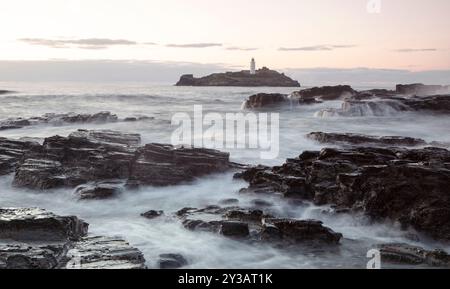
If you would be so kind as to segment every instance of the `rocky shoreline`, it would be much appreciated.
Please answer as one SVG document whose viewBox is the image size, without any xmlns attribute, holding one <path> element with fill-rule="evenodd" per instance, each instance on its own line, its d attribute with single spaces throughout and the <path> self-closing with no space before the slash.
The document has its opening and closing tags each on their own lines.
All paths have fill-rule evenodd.
<svg viewBox="0 0 450 289">
<path fill-rule="evenodd" d="M 396 90 L 390 90 L 378 89 L 363 91 L 357 91 L 347 85 L 317 87 L 293 92 L 289 95 L 278 94 L 262 93 L 250 96 L 244 103 L 243 107 L 250 110 L 255 109 L 268 109 L 281 108 L 294 105 L 308 105 L 336 100 L 342 101 L 341 109 L 332 108 L 324 109 L 315 114 L 319 117 L 352 117 L 375 116 L 385 116 L 391 114 L 410 111 L 413 112 L 417 111 L 421 112 L 446 113 L 450 112 L 450 89 L 446 86 L 431 86 L 419 84 L 412 85 L 397 85 Z"/>
<path fill-rule="evenodd" d="M 311 132 L 305 137 L 315 142 L 328 145 L 320 151 L 301 151 L 278 166 L 249 166 L 231 162 L 229 153 L 204 148 L 180 147 L 157 143 L 142 144 L 140 134 L 108 130 L 85 130 L 80 129 L 66 136 L 49 136 L 41 143 L 31 141 L 0 138 L 0 175 L 11 175 L 11 185 L 37 193 L 44 191 L 58 195 L 58 188 L 69 189 L 82 204 L 109 199 L 118 199 L 125 194 L 133 194 L 137 189 L 149 186 L 157 188 L 187 184 L 214 174 L 234 173 L 235 178 L 249 183 L 239 192 L 256 198 L 249 204 L 240 204 L 240 200 L 231 198 L 194 208 L 181 206 L 177 211 L 164 211 L 149 204 L 149 208 L 136 216 L 145 221 L 145 227 L 166 219 L 178 224 L 184 230 L 200 234 L 210 234 L 252 246 L 268 246 L 284 251 L 312 248 L 325 252 L 334 252 L 346 243 L 355 241 L 320 220 L 294 217 L 288 213 L 271 210 L 271 199 L 275 196 L 289 200 L 292 207 L 299 210 L 310 204 L 332 208 L 324 213 L 334 216 L 343 215 L 363 215 L 372 222 L 386 222 L 399 224 L 399 230 L 415 234 L 411 239 L 431 239 L 443 244 L 450 243 L 450 152 L 447 144 L 426 141 L 422 139 L 402 136 L 382 136 L 346 133 Z M 0 268 L 17 269 L 145 269 L 150 264 L 141 251 L 122 237 L 91 235 L 88 230 L 89 224 L 75 216 L 60 216 L 39 208 L 5 208 L 0 208 Z M 444 91 L 446 87 L 413 86 L 397 86 L 396 91 L 378 90 L 358 92 L 347 86 L 312 88 L 288 96 L 277 94 L 250 96 L 246 109 L 274 107 L 293 101 L 303 104 L 340 100 L 353 103 L 394 101 L 407 110 L 448 113 L 448 95 L 432 95 L 436 90 Z M 381 242 L 372 246 L 379 249 L 384 263 L 413 266 L 450 267 L 450 256 L 444 250 L 424 248 L 413 244 Z M 151 262 L 160 268 L 182 268 L 190 265 L 191 259 L 176 252 L 162 252 Z M 93 121 L 120 121 L 110 112 L 92 115 L 59 115 L 55 117 L 69 123 L 83 123 Z M 431 95 L 417 96 L 418 93 Z"/>
</svg>

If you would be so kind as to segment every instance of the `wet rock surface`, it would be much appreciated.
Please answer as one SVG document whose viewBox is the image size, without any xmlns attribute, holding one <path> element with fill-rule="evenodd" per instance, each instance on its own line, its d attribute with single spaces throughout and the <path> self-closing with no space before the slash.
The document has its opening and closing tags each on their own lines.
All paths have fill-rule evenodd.
<svg viewBox="0 0 450 289">
<path fill-rule="evenodd" d="M 346 97 L 350 97 L 357 93 L 351 87 L 347 85 L 339 85 L 337 86 L 331 86 L 315 87 L 295 92 L 291 96 L 292 99 L 298 99 L 300 103 L 306 103 L 310 102 L 314 103 L 316 101 L 322 101 L 342 99 Z"/>
<path fill-rule="evenodd" d="M 91 182 L 104 182 L 96 188 L 84 188 L 78 192 L 82 198 L 87 199 L 116 194 L 117 190 L 111 189 L 107 192 L 105 181 L 128 180 L 128 185 L 138 186 L 143 185 L 166 186 L 192 181 L 196 178 L 213 173 L 223 172 L 233 167 L 229 160 L 229 154 L 207 149 L 187 148 L 176 148 L 170 145 L 150 144 L 140 147 L 140 135 L 106 130 L 97 131 L 79 130 L 66 137 L 57 136 L 46 138 L 42 146 L 34 147 L 25 154 L 16 169 L 13 184 L 17 186 L 43 190 L 67 186 L 74 187 Z"/>
<path fill-rule="evenodd" d="M 104 199 L 108 199 L 116 197 L 120 195 L 124 191 L 120 182 L 102 182 L 98 183 L 83 185 L 76 188 L 75 193 L 79 198 L 81 200 Z"/>
<path fill-rule="evenodd" d="M 26 154 L 16 170 L 13 183 L 15 186 L 39 189 L 47 189 L 56 188 L 64 186 L 74 187 L 88 182 L 95 181 L 113 179 L 123 179 L 129 177 L 129 167 L 134 159 L 137 146 L 140 140 L 140 136 L 136 134 L 126 134 L 113 131 L 92 131 L 80 130 L 66 137 L 55 136 L 46 139 L 41 147 Z"/>
<path fill-rule="evenodd" d="M 405 146 L 409 147 L 418 146 L 423 146 L 427 144 L 424 140 L 415 138 L 398 136 L 373 136 L 361 134 L 347 133 L 331 133 L 317 132 L 313 132 L 309 134 L 308 133 L 307 138 L 314 140 L 321 143 L 336 144 L 364 145 L 377 146 Z"/>
<path fill-rule="evenodd" d="M 120 119 L 116 115 L 109 112 L 99 112 L 92 114 L 66 113 L 62 114 L 48 113 L 38 117 L 22 118 L 11 118 L 3 120 L 0 120 L 0 130 L 15 129 L 22 128 L 28 126 L 46 124 L 60 125 L 65 124 L 72 124 L 76 123 L 80 124 L 87 123 L 101 123 L 116 122 Z"/>
<path fill-rule="evenodd" d="M 33 244 L 27 243 L 21 243 L 17 242 L 4 244 L 0 239 L 0 269 L 53 269 L 58 268 L 61 263 L 64 263 L 64 259 L 67 253 L 69 245 L 66 243 Z"/>
<path fill-rule="evenodd" d="M 0 175 L 8 174 L 14 172 L 16 166 L 23 156 L 24 154 L 33 149 L 39 147 L 39 144 L 34 142 L 17 140 L 8 139 L 0 137 Z"/>
<path fill-rule="evenodd" d="M 189 264 L 188 263 L 188 262 L 183 255 L 179 254 L 176 254 L 171 253 L 167 254 L 161 254 L 159 255 L 160 259 L 158 262 L 159 264 L 159 268 L 164 269 L 176 269 L 181 268 Z"/>
<path fill-rule="evenodd" d="M 77 240 L 86 235 L 88 230 L 88 224 L 74 216 L 58 216 L 42 209 L 34 208 L 4 208 L 0 210 L 0 239 L 4 239 L 34 241 L 32 240 L 46 241 Z"/>
<path fill-rule="evenodd" d="M 324 226 L 321 221 L 313 220 L 301 220 L 289 218 L 276 218 L 259 210 L 236 207 L 228 207 L 210 206 L 203 209 L 185 208 L 177 212 L 177 216 L 181 218 L 183 226 L 188 230 L 209 232 L 223 235 L 223 236 L 237 240 L 255 242 L 266 242 L 276 246 L 283 245 L 337 245 L 342 237 L 342 234 L 335 232 L 329 228 Z"/>
<path fill-rule="evenodd" d="M 295 243 L 303 243 L 307 242 L 331 244 L 338 244 L 343 235 L 335 232 L 329 228 L 325 227 L 321 221 L 313 220 L 300 220 L 286 219 L 268 218 L 263 220 L 263 225 L 262 238 L 268 240 L 273 240 L 280 239 L 284 241 Z"/>
<path fill-rule="evenodd" d="M 67 269 L 146 269 L 145 260 L 142 253 L 137 249 L 130 246 L 127 242 L 120 238 L 96 236 L 94 237 L 87 237 L 75 243 L 73 247 L 68 252 L 66 256 L 68 260 L 64 267 Z"/>
<path fill-rule="evenodd" d="M 450 241 L 450 196 L 448 188 L 450 184 L 450 151 L 443 149 L 430 147 L 422 149 L 358 147 L 347 149 L 336 149 L 326 148 L 321 151 L 303 152 L 298 158 L 288 159 L 284 165 L 266 169 L 249 169 L 237 175 L 250 183 L 248 191 L 270 193 L 279 193 L 287 197 L 311 200 L 319 205 L 328 204 L 335 204 L 337 209 L 350 209 L 354 211 L 361 211 L 375 220 L 389 219 L 399 221 L 405 229 L 410 226 L 437 239 Z"/>
<path fill-rule="evenodd" d="M 137 184 L 159 186 L 175 185 L 184 182 L 188 182 L 193 180 L 198 177 L 204 176 L 213 173 L 223 172 L 227 170 L 231 167 L 229 160 L 229 154 L 214 150 L 208 149 L 186 148 L 176 148 L 170 145 L 158 144 L 148 144 L 136 151 L 136 157 L 131 167 L 129 180 L 135 185 Z"/>
<path fill-rule="evenodd" d="M 248 100 L 245 101 L 244 106 L 245 109 L 250 109 L 267 108 L 280 106 L 284 104 L 290 104 L 289 100 L 286 95 L 277 93 L 269 94 L 264 93 L 261 93 L 250 96 Z"/>
<path fill-rule="evenodd" d="M 65 217 L 56 215 L 43 209 L 33 208 L 1 208 L 0 213 L 0 269 L 52 269 L 61 268 L 94 269 L 136 269 L 145 268 L 145 260 L 141 252 L 137 249 L 132 247 L 125 241 L 120 238 L 96 236 L 87 236 L 88 230 L 88 224 L 74 216 Z"/>
<path fill-rule="evenodd" d="M 407 265 L 426 265 L 436 267 L 450 267 L 450 256 L 445 251 L 441 250 L 436 250 L 430 251 L 423 248 L 402 243 L 395 243 L 393 244 L 381 244 L 377 246 L 380 250 L 382 263 L 406 264 Z"/>
<path fill-rule="evenodd" d="M 146 218 L 149 219 L 154 219 L 159 217 L 163 215 L 165 213 L 161 210 L 157 211 L 155 210 L 151 210 L 141 214 L 141 216 Z"/>
<path fill-rule="evenodd" d="M 426 85 L 418 83 L 419 84 L 400 84 L 396 85 L 396 94 L 409 95 L 426 96 L 430 95 L 445 94 L 450 94 L 450 86 L 432 85 Z"/>
<path fill-rule="evenodd" d="M 74 124 L 101 124 L 105 123 L 128 122 L 135 122 L 140 121 L 153 120 L 155 117 L 141 116 L 120 118 L 115 114 L 108 111 L 102 111 L 95 113 L 72 113 L 74 112 L 66 113 L 47 113 L 41 116 L 9 118 L 0 120 L 0 131 L 14 129 L 18 129 L 30 126 L 41 125 L 49 125 L 58 126 Z"/>
</svg>

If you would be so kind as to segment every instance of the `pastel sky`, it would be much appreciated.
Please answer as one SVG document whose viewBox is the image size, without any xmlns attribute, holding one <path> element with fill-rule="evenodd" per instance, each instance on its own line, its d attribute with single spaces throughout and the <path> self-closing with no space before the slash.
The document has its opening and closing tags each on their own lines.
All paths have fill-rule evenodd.
<svg viewBox="0 0 450 289">
<path fill-rule="evenodd" d="M 232 67 L 246 67 L 251 57 L 255 57 L 259 66 L 263 65 L 277 69 L 327 67 L 332 68 L 351 68 L 360 67 L 414 70 L 412 71 L 450 69 L 450 0 L 379 0 L 381 4 L 379 13 L 367 7 L 369 0 L 146 0 L 0 0 L 0 24 L 1 30 L 0 49 L 0 60 L 36 60 L 59 59 L 81 60 L 98 59 L 129 60 L 179 61 L 209 64 L 225 64 Z"/>
</svg>

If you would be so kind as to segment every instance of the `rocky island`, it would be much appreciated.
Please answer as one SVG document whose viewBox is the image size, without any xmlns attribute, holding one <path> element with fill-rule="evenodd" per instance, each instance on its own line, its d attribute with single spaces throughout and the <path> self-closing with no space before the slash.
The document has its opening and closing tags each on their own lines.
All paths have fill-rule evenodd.
<svg viewBox="0 0 450 289">
<path fill-rule="evenodd" d="M 244 71 L 234 72 L 216 73 L 203 77 L 197 78 L 190 74 L 183 75 L 176 84 L 176 86 L 220 86 L 251 87 L 300 87 L 300 83 L 298 81 L 294 80 L 282 73 L 264 67 L 254 71 L 254 75 L 251 71 L 242 70 Z"/>
</svg>

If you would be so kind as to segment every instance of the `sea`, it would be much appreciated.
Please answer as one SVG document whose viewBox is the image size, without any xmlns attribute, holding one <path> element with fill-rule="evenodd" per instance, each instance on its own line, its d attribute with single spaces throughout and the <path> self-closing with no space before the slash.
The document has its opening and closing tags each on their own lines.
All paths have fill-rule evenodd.
<svg viewBox="0 0 450 289">
<path fill-rule="evenodd" d="M 233 172 L 203 177 L 191 183 L 166 187 L 145 187 L 135 191 L 127 191 L 117 198 L 108 200 L 79 201 L 70 188 L 40 191 L 12 187 L 12 175 L 0 176 L 0 207 L 40 207 L 61 215 L 76 215 L 90 224 L 89 229 L 91 235 L 121 236 L 144 253 L 149 268 L 158 268 L 158 255 L 165 253 L 180 253 L 190 262 L 187 268 L 364 268 L 369 260 L 366 252 L 382 243 L 407 243 L 431 249 L 440 248 L 450 251 L 448 245 L 438 243 L 423 236 L 411 238 L 415 232 L 401 230 L 398 224 L 386 221 L 374 222 L 360 215 L 344 214 L 336 215 L 327 213 L 332 209 L 328 206 L 317 206 L 308 203 L 298 206 L 277 195 L 260 195 L 240 193 L 240 189 L 248 186 L 244 181 L 233 179 Z M 163 84 L 117 82 L 113 83 L 43 82 L 0 82 L 0 89 L 16 91 L 10 94 L 0 95 L 0 121 L 8 118 L 40 116 L 47 113 L 96 113 L 100 111 L 110 111 L 121 118 L 134 117 L 150 117 L 140 121 L 91 124 L 45 124 L 10 130 L 0 131 L 0 136 L 14 139 L 29 138 L 39 141 L 54 135 L 66 136 L 78 129 L 107 129 L 141 134 L 142 143 L 170 143 L 175 129 L 172 121 L 175 114 L 182 113 L 192 114 L 195 106 L 201 106 L 205 114 L 247 113 L 242 108 L 243 103 L 250 95 L 258 93 L 291 93 L 299 88 L 181 87 Z M 325 132 L 358 133 L 383 136 L 405 136 L 421 138 L 427 141 L 450 142 L 450 116 L 408 112 L 386 111 L 385 116 L 372 116 L 369 111 L 364 117 L 320 117 L 317 112 L 329 108 L 339 108 L 343 101 L 330 101 L 306 106 L 292 105 L 275 111 L 279 119 L 279 152 L 274 158 L 263 159 L 260 149 L 241 147 L 222 149 L 230 153 L 232 162 L 247 164 L 280 165 L 287 159 L 296 157 L 306 150 L 319 150 L 329 145 L 319 144 L 305 137 L 308 133 L 319 131 Z M 284 217 L 321 220 L 325 225 L 344 235 L 341 245 L 331 248 L 317 247 L 281 248 L 267 244 L 247 243 L 204 232 L 192 232 L 185 229 L 173 213 L 185 207 L 203 208 L 209 205 L 217 205 L 222 199 L 239 199 L 239 206 L 251 207 L 255 200 L 262 198 L 271 204 L 265 210 L 270 213 Z M 166 216 L 153 220 L 145 219 L 139 215 L 149 210 L 163 210 Z M 204 138 L 203 133 L 192 138 Z M 358 90 L 368 87 L 353 87 Z"/>
</svg>

